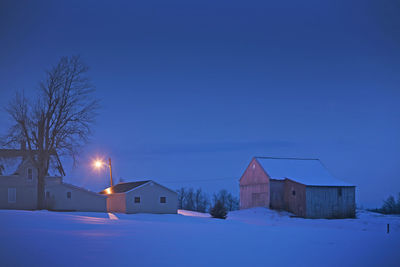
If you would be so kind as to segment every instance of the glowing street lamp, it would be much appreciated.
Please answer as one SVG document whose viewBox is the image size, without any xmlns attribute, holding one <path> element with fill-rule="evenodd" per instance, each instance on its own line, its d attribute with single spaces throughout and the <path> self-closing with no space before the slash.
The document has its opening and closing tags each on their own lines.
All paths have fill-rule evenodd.
<svg viewBox="0 0 400 267">
<path fill-rule="evenodd" d="M 95 160 L 93 164 L 96 169 L 99 169 L 104 166 L 108 166 L 110 171 L 110 186 L 113 186 L 113 184 L 112 171 L 111 158 L 109 158 L 108 163 L 108 164 L 100 160 Z"/>
</svg>

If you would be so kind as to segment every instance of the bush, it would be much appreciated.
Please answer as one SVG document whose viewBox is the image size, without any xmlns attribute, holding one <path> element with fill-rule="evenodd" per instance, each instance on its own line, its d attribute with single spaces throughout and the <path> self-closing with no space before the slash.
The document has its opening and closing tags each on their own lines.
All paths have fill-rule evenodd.
<svg viewBox="0 0 400 267">
<path fill-rule="evenodd" d="M 226 219 L 227 213 L 226 209 L 221 201 L 217 201 L 212 208 L 211 207 L 210 213 L 213 218 Z"/>
</svg>

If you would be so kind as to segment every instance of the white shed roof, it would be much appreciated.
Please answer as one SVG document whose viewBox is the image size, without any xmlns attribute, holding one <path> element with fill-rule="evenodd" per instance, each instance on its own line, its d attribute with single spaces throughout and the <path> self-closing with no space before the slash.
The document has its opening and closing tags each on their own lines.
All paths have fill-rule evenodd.
<svg viewBox="0 0 400 267">
<path fill-rule="evenodd" d="M 287 178 L 306 185 L 315 186 L 352 186 L 352 185 L 339 180 L 334 177 L 325 167 L 318 159 L 308 159 L 286 158 L 258 157 L 255 158 L 261 165 L 270 177 L 274 179 L 283 179 Z"/>
</svg>

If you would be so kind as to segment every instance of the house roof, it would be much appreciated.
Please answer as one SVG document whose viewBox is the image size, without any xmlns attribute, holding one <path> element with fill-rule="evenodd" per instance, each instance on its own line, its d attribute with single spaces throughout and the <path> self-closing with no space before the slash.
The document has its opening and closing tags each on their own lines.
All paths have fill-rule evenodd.
<svg viewBox="0 0 400 267">
<path fill-rule="evenodd" d="M 63 182 L 59 184 L 45 185 L 48 187 L 54 187 L 61 186 L 70 187 L 68 188 L 79 190 L 90 194 L 99 196 L 103 197 L 107 197 L 100 194 L 78 186 Z"/>
<path fill-rule="evenodd" d="M 290 158 L 259 157 L 256 157 L 256 159 L 261 165 L 267 174 L 273 179 L 283 179 L 287 178 L 306 185 L 313 186 L 353 186 L 353 185 L 346 183 L 335 178 L 327 169 L 322 163 L 319 159 Z"/>
<path fill-rule="evenodd" d="M 147 181 L 143 181 L 129 182 L 119 183 L 111 187 L 109 187 L 100 192 L 100 194 L 101 194 L 122 193 L 127 192 L 133 189 L 149 182 L 151 181 L 149 180 L 145 180 Z"/>
<path fill-rule="evenodd" d="M 17 173 L 17 170 L 18 168 L 21 164 L 23 160 L 23 158 L 22 157 L 4 158 L 0 157 L 0 175 L 13 175 Z"/>
<path fill-rule="evenodd" d="M 3 175 L 10 175 L 15 174 L 20 165 L 31 155 L 28 150 L 20 149 L 0 149 L 0 172 Z M 59 176 L 57 175 L 65 176 L 65 173 L 58 155 L 54 150 L 50 155 L 51 160 L 48 172 L 50 176 Z M 38 152 L 34 149 L 31 153 L 35 154 Z"/>
</svg>

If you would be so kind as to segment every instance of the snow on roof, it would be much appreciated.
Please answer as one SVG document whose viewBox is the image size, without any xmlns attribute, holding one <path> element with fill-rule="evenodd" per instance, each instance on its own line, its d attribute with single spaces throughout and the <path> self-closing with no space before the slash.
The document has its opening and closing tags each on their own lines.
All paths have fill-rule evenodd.
<svg viewBox="0 0 400 267">
<path fill-rule="evenodd" d="M 0 175 L 6 176 L 11 175 L 17 174 L 18 169 L 23 162 L 28 159 L 26 155 L 29 155 L 27 151 L 15 149 L 0 149 Z M 56 177 L 65 175 L 61 162 L 58 157 L 57 153 L 50 153 L 50 165 L 48 169 L 48 176 L 56 176 Z M 34 150 L 33 153 L 37 153 Z"/>
<path fill-rule="evenodd" d="M 147 181 L 126 182 L 117 184 L 111 187 L 109 187 L 100 192 L 100 194 L 118 193 L 122 193 L 127 192 L 146 183 L 150 182 L 150 180 L 145 180 Z"/>
<path fill-rule="evenodd" d="M 325 167 L 318 159 L 310 159 L 288 158 L 259 157 L 258 157 L 256 159 L 271 178 L 276 179 L 283 179 L 287 178 L 306 185 L 315 186 L 353 186 L 353 185 L 346 183 L 335 178 Z"/>
<path fill-rule="evenodd" d="M 71 184 L 63 182 L 64 183 L 61 183 L 61 185 L 72 188 L 73 189 L 80 190 L 87 193 L 93 194 L 99 196 L 106 197 L 101 194 L 94 192 L 85 188 L 81 187 Z M 52 185 L 55 186 L 59 186 L 60 184 L 56 184 L 58 185 Z"/>
<path fill-rule="evenodd" d="M 16 174 L 16 172 L 19 166 L 22 162 L 22 157 L 4 158 L 0 157 L 0 175 L 9 176 L 7 175 L 12 175 Z"/>
</svg>

